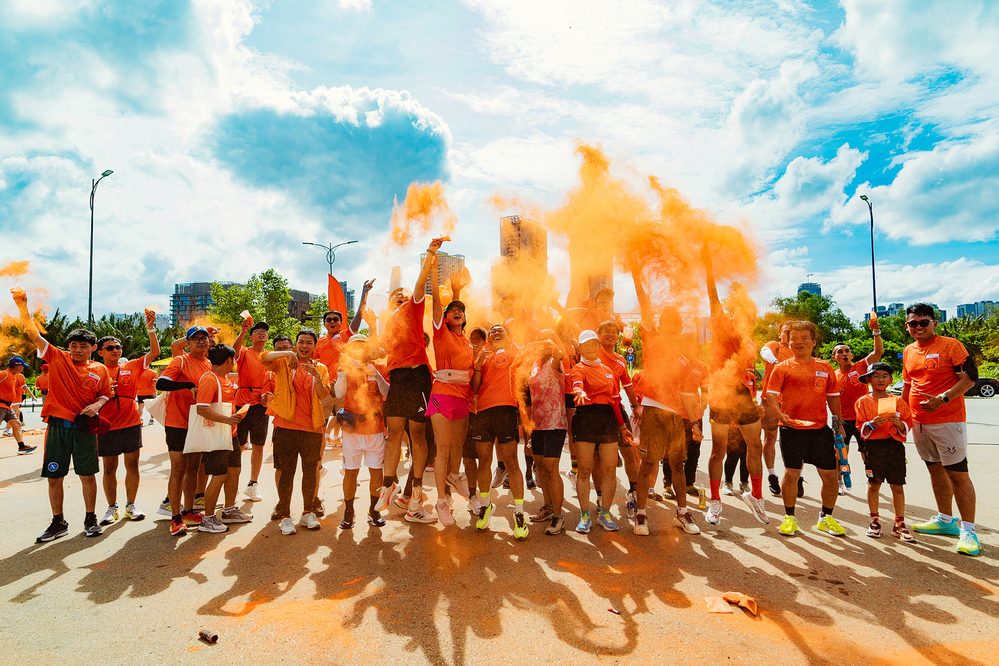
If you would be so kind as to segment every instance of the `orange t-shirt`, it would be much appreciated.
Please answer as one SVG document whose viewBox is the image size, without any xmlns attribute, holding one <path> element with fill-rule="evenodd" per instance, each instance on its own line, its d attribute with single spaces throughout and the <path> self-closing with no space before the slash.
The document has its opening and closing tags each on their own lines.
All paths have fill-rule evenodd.
<svg viewBox="0 0 999 666">
<path fill-rule="evenodd" d="M 423 322 L 426 299 L 424 298 L 417 302 L 411 297 L 409 301 L 405 302 L 389 317 L 384 334 L 380 338 L 387 353 L 386 364 L 389 371 L 402 367 L 429 365 L 429 360 L 423 338 Z"/>
<path fill-rule="evenodd" d="M 326 335 L 320 338 L 315 348 L 313 358 L 326 365 L 331 376 L 335 376 L 338 371 L 339 358 L 341 354 L 343 345 L 348 341 L 352 334 L 349 328 L 346 327 L 337 334 L 332 336 Z"/>
<path fill-rule="evenodd" d="M 470 379 L 474 366 L 474 362 L 472 345 L 465 335 L 452 332 L 442 318 L 440 325 L 434 325 L 433 339 L 436 370 L 450 370 L 467 371 Z M 472 394 L 470 384 L 448 384 L 434 379 L 431 395 L 449 395 L 465 399 L 470 406 L 472 402 Z"/>
<path fill-rule="evenodd" d="M 106 367 L 102 364 L 90 361 L 80 364 L 74 363 L 69 353 L 46 343 L 44 348 L 39 350 L 39 355 L 50 367 L 51 387 L 41 413 L 43 419 L 47 422 L 50 416 L 72 421 L 79 415 L 82 410 L 102 397 L 110 398 L 112 394 L 109 374 Z"/>
<path fill-rule="evenodd" d="M 112 380 L 114 396 L 105 405 L 101 410 L 100 414 L 110 422 L 110 431 L 118 430 L 141 425 L 141 420 L 136 399 L 138 386 L 138 379 L 146 369 L 146 357 L 142 356 L 108 370 Z"/>
<path fill-rule="evenodd" d="M 168 366 L 161 376 L 168 379 L 179 382 L 189 382 L 197 386 L 205 373 L 211 371 L 211 363 L 206 359 L 200 360 L 187 353 L 183 353 L 173 358 Z M 183 389 L 169 392 L 164 426 L 187 429 L 190 409 L 196 402 L 191 390 L 187 389 Z"/>
<path fill-rule="evenodd" d="M 218 375 L 211 371 L 204 374 L 199 381 L 197 392 L 197 405 L 210 406 L 216 402 L 234 404 L 236 389 L 227 377 Z M 237 426 L 231 426 L 231 436 L 236 437 Z M 221 398 L 218 394 L 220 386 L 222 391 Z"/>
<path fill-rule="evenodd" d="M 894 425 L 887 421 L 865 436 L 863 432 L 862 425 L 876 418 L 879 414 L 879 402 L 868 394 L 857 399 L 855 412 L 858 429 L 864 439 L 885 439 L 890 437 L 902 442 L 906 441 L 906 434 L 900 433 Z M 898 396 L 890 396 L 895 398 L 895 415 L 911 430 L 913 425 L 912 412 L 908 405 Z"/>
<path fill-rule="evenodd" d="M 20 390 L 21 384 L 18 383 L 18 378 L 23 379 L 23 375 L 16 375 L 8 370 L 4 370 L 0 372 L 0 400 L 11 404 L 20 402 L 21 398 Z"/>
<path fill-rule="evenodd" d="M 687 361 L 675 348 L 670 345 L 666 337 L 655 331 L 642 327 L 643 352 L 645 368 L 642 374 L 643 396 L 684 417 L 687 413 L 683 406 L 681 395 L 694 395 L 697 390 L 699 378 L 691 372 Z"/>
<path fill-rule="evenodd" d="M 755 350 L 750 353 L 751 345 L 738 334 L 729 315 L 721 314 L 712 318 L 711 329 L 711 367 L 712 381 L 722 385 L 730 385 L 741 384 L 753 390 L 747 371 L 755 371 Z"/>
<path fill-rule="evenodd" d="M 35 387 L 40 391 L 47 391 L 50 386 L 50 378 L 48 372 L 43 373 L 36 378 Z"/>
<path fill-rule="evenodd" d="M 581 389 L 587 397 L 583 405 L 600 404 L 613 405 L 618 382 L 618 380 L 611 369 L 602 363 L 591 364 L 585 361 L 580 361 L 569 371 L 569 378 L 571 390 Z"/>
<path fill-rule="evenodd" d="M 386 431 L 382 414 L 384 399 L 379 388 L 376 373 L 384 379 L 385 367 L 372 364 L 361 363 L 352 359 L 347 359 L 341 366 L 340 371 L 344 373 L 348 385 L 344 399 L 344 409 L 352 413 L 365 415 L 366 419 L 355 426 L 349 432 L 365 435 L 376 434 Z"/>
<path fill-rule="evenodd" d="M 836 380 L 840 388 L 840 392 L 842 416 L 843 420 L 856 420 L 857 418 L 854 406 L 857 400 L 869 393 L 869 386 L 860 381 L 859 377 L 867 372 L 869 365 L 865 358 L 860 361 L 852 364 L 848 372 L 843 372 L 837 368 L 835 372 Z"/>
<path fill-rule="evenodd" d="M 260 353 L 250 347 L 242 347 L 236 362 L 236 370 L 238 374 L 238 388 L 235 395 L 235 406 L 258 405 L 268 372 L 260 358 Z"/>
<path fill-rule="evenodd" d="M 316 429 L 313 425 L 312 414 L 312 396 L 316 379 L 306 371 L 297 368 L 293 371 L 292 384 L 292 389 L 295 393 L 295 413 L 292 421 L 288 421 L 275 414 L 273 418 L 273 425 L 280 428 L 311 432 L 323 432 L 323 428 Z"/>
<path fill-rule="evenodd" d="M 140 396 L 154 396 L 158 393 L 155 388 L 155 383 L 158 377 L 156 371 L 151 368 L 148 368 L 140 374 L 138 382 L 137 395 Z"/>
<path fill-rule="evenodd" d="M 621 400 L 619 389 L 623 387 L 629 387 L 633 385 L 631 377 L 628 372 L 626 360 L 623 356 L 614 352 L 605 350 L 602 345 L 599 350 L 600 361 L 606 366 L 611 369 L 617 380 L 617 384 L 615 388 L 615 402 L 620 404 Z"/>
<path fill-rule="evenodd" d="M 909 405 L 913 412 L 915 422 L 925 424 L 960 422 L 966 421 L 966 416 L 964 395 L 957 396 L 933 412 L 926 412 L 919 403 L 924 399 L 920 393 L 939 395 L 954 386 L 957 381 L 955 367 L 964 363 L 970 355 L 962 344 L 956 339 L 937 335 L 924 347 L 915 342 L 908 345 L 903 351 L 903 380 L 909 387 Z"/>
<path fill-rule="evenodd" d="M 763 347 L 770 350 L 776 358 L 778 363 L 782 362 L 793 357 L 793 352 L 787 347 L 782 344 L 778 341 L 769 341 Z M 764 361 L 764 376 L 762 382 L 761 389 L 764 393 L 767 391 L 769 378 L 776 364 L 772 364 Z"/>
<path fill-rule="evenodd" d="M 519 351 L 515 349 L 500 349 L 483 365 L 481 373 L 481 382 L 478 393 L 477 411 L 481 411 L 498 406 L 516 406 L 517 402 L 514 396 L 511 383 L 511 369 Z"/>
<path fill-rule="evenodd" d="M 812 425 L 803 425 L 795 429 L 818 429 L 827 425 L 828 416 L 827 405 L 827 397 L 840 395 L 832 367 L 828 362 L 813 358 L 811 362 L 802 363 L 792 358 L 778 364 L 771 375 L 768 389 L 768 393 L 780 395 L 781 410 L 791 418 L 812 423 Z"/>
</svg>

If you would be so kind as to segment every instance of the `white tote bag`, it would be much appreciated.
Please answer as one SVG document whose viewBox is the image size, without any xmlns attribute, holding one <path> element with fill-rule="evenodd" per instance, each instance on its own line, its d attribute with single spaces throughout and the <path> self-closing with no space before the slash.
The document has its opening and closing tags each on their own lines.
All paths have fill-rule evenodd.
<svg viewBox="0 0 999 666">
<path fill-rule="evenodd" d="M 201 416 L 197 412 L 197 405 L 192 405 L 189 412 L 188 427 L 187 435 L 185 440 L 184 453 L 200 453 L 232 449 L 232 432 L 229 424 L 212 421 Z M 232 416 L 232 403 L 215 402 L 210 405 L 215 411 L 226 416 Z M 216 380 L 219 384 L 218 397 L 222 395 L 221 385 L 216 376 Z"/>
<path fill-rule="evenodd" d="M 165 425 L 165 421 L 167 406 L 168 392 L 161 392 L 152 400 L 144 403 L 145 411 L 153 418 L 162 425 Z"/>
</svg>

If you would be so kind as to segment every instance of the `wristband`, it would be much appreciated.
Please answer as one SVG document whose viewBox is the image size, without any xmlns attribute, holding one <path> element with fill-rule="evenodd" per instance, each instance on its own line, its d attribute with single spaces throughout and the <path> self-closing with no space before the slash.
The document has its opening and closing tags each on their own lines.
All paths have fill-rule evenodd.
<svg viewBox="0 0 999 666">
<path fill-rule="evenodd" d="M 945 394 L 941 394 L 939 397 L 942 401 L 945 404 L 950 402 L 950 397 L 949 397 Z"/>
<path fill-rule="evenodd" d="M 149 333 L 155 333 L 156 331 L 156 329 L 154 328 L 148 328 L 147 331 Z"/>
<path fill-rule="evenodd" d="M 881 333 L 880 331 L 876 331 L 872 333 L 873 338 L 874 337 L 881 337 Z"/>
</svg>

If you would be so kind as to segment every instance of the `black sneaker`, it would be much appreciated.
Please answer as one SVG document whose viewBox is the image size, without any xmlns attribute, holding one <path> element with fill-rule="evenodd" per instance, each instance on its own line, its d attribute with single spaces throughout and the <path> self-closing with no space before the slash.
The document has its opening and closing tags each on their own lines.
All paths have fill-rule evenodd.
<svg viewBox="0 0 999 666">
<path fill-rule="evenodd" d="M 385 519 L 381 515 L 379 511 L 369 510 L 367 517 L 368 522 L 371 526 L 376 527 L 384 527 L 386 523 Z"/>
<path fill-rule="evenodd" d="M 317 518 L 322 518 L 325 514 L 324 504 L 322 499 L 317 497 L 314 502 L 314 506 L 313 511 Z"/>
<path fill-rule="evenodd" d="M 777 497 L 781 495 L 781 489 L 780 485 L 779 480 L 776 474 L 770 474 L 768 477 L 769 490 L 773 496 Z"/>
<path fill-rule="evenodd" d="M 529 490 L 533 490 L 537 488 L 537 484 L 534 478 L 527 479 L 525 487 Z"/>
<path fill-rule="evenodd" d="M 95 516 L 90 523 L 90 521 L 86 521 L 84 527 L 84 535 L 87 537 L 95 537 L 103 534 L 103 529 L 98 523 Z"/>
<path fill-rule="evenodd" d="M 58 521 L 53 519 L 49 527 L 40 535 L 36 539 L 36 543 L 40 543 L 49 542 L 68 534 L 68 522 L 64 520 Z"/>
<path fill-rule="evenodd" d="M 800 498 L 804 497 L 804 483 L 803 479 L 799 476 L 798 482 L 797 493 L 797 497 Z"/>
<path fill-rule="evenodd" d="M 339 525 L 340 529 L 344 530 L 353 528 L 354 524 L 354 512 L 351 508 L 344 511 L 344 515 L 342 520 Z"/>
</svg>

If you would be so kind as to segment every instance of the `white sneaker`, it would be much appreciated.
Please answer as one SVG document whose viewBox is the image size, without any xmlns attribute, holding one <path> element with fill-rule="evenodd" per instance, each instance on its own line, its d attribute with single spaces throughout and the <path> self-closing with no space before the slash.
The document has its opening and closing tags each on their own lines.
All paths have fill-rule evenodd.
<svg viewBox="0 0 999 666">
<path fill-rule="evenodd" d="M 379 492 L 379 498 L 375 506 L 375 510 L 381 512 L 385 512 L 388 508 L 395 494 L 400 489 L 397 483 L 393 482 L 390 486 L 381 488 Z"/>
<path fill-rule="evenodd" d="M 243 494 L 251 500 L 255 502 L 264 500 L 259 491 L 259 484 L 255 483 L 254 484 L 250 484 L 244 489 Z"/>
<path fill-rule="evenodd" d="M 464 498 L 469 499 L 469 491 L 467 481 L 467 476 L 463 473 L 459 474 L 448 474 L 446 478 L 447 484 L 458 494 Z"/>
<path fill-rule="evenodd" d="M 436 508 L 441 524 L 448 526 L 454 525 L 455 521 L 452 515 L 450 502 L 446 499 L 441 499 L 436 502 Z"/>
<path fill-rule="evenodd" d="M 319 473 L 319 479 L 318 483 L 321 485 L 323 478 L 325 478 L 329 470 L 325 464 L 320 466 Z"/>
<path fill-rule="evenodd" d="M 238 508 L 234 506 L 222 509 L 221 522 L 224 524 L 246 523 L 252 521 L 253 515 L 242 511 Z"/>
<path fill-rule="evenodd" d="M 674 516 L 674 524 L 684 530 L 688 534 L 699 534 L 700 530 L 694 521 L 693 516 L 689 511 L 681 513 L 678 509 Z"/>
<path fill-rule="evenodd" d="M 839 488 L 838 493 L 841 497 L 842 496 L 847 494 L 847 491 L 844 480 L 840 477 L 839 484 Z"/>
<path fill-rule="evenodd" d="M 291 535 L 296 533 L 296 530 L 294 522 L 290 517 L 284 517 L 280 523 L 280 527 L 282 534 L 287 535 Z"/>
<path fill-rule="evenodd" d="M 735 493 L 733 489 L 733 485 L 732 482 L 724 482 L 721 490 L 721 494 L 729 496 L 733 496 Z"/>
<path fill-rule="evenodd" d="M 311 530 L 321 529 L 321 524 L 314 513 L 310 512 L 302 514 L 299 524 Z"/>
<path fill-rule="evenodd" d="M 228 527 L 220 522 L 218 518 L 212 515 L 213 516 L 205 516 L 198 527 L 198 531 L 202 532 L 217 533 L 223 533 L 228 531 Z"/>
<path fill-rule="evenodd" d="M 756 519 L 763 524 L 769 524 L 769 520 L 765 512 L 764 501 L 762 498 L 756 498 L 753 496 L 751 491 L 746 491 L 740 496 L 750 509 Z"/>
<path fill-rule="evenodd" d="M 169 501 L 161 502 L 157 511 L 157 514 L 169 517 L 173 515 Z"/>
<path fill-rule="evenodd" d="M 723 507 L 721 500 L 709 500 L 708 504 L 709 504 L 705 519 L 708 523 L 716 525 L 720 523 L 720 517 Z"/>
<path fill-rule="evenodd" d="M 575 492 L 576 489 L 577 475 L 570 470 L 564 471 L 564 475 Z"/>
<path fill-rule="evenodd" d="M 436 522 L 437 518 L 425 511 L 420 507 L 415 510 L 411 509 L 405 514 L 405 519 L 407 522 L 428 524 Z"/>
<path fill-rule="evenodd" d="M 507 477 L 507 472 L 505 469 L 497 468 L 494 474 L 491 484 L 491 488 L 496 488 L 503 484 Z"/>
<path fill-rule="evenodd" d="M 473 514 L 477 515 L 482 506 L 481 499 L 477 493 L 470 497 L 467 506 L 468 510 Z"/>
</svg>

